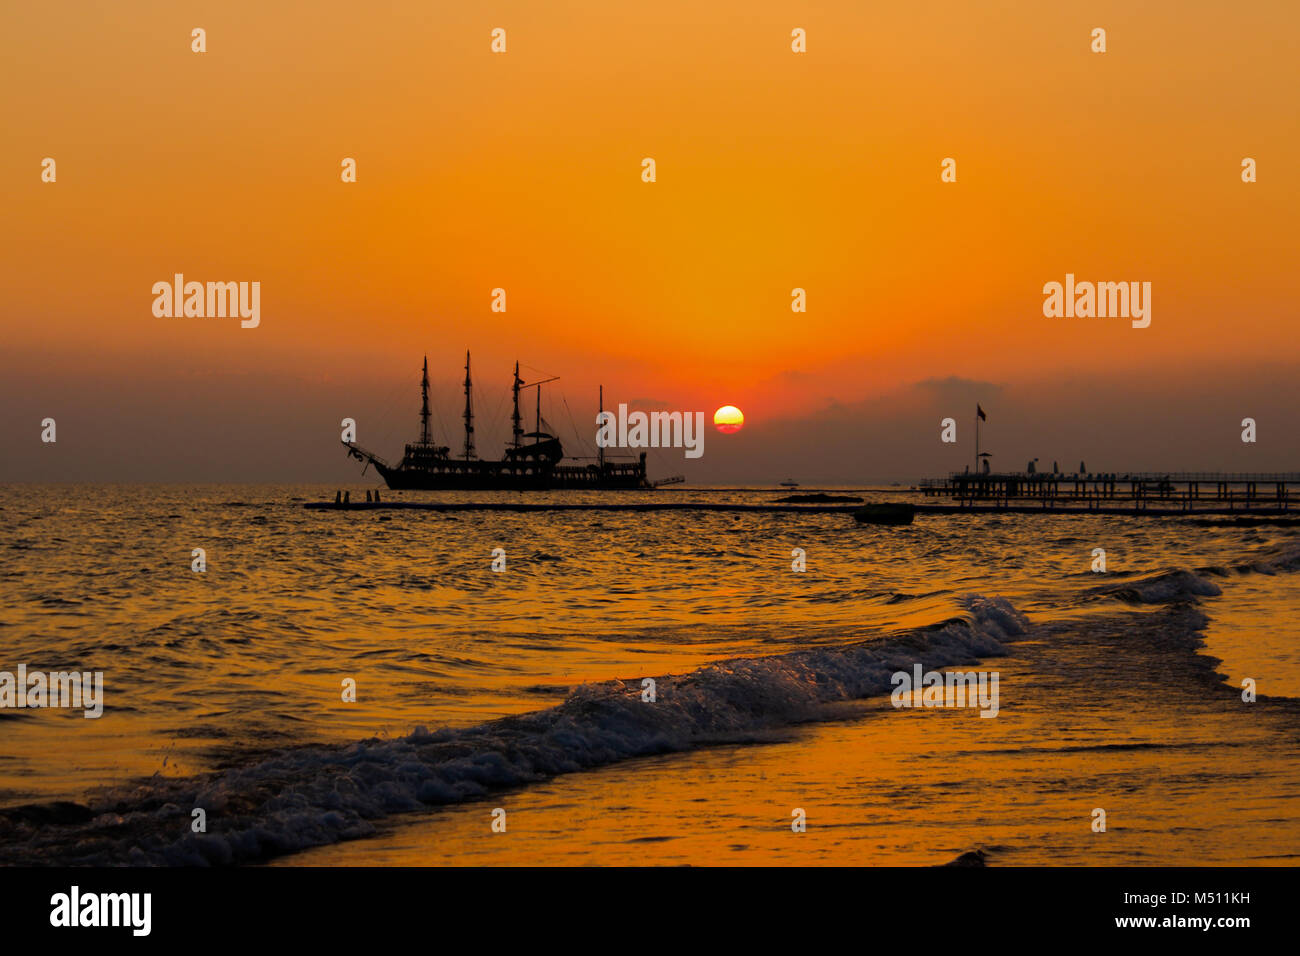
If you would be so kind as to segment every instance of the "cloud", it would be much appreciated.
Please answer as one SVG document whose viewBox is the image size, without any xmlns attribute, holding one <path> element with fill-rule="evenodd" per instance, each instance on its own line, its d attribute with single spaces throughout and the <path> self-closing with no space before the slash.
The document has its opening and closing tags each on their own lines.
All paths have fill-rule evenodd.
<svg viewBox="0 0 1300 956">
<path fill-rule="evenodd" d="M 916 383 L 912 388 L 923 395 L 929 396 L 931 400 L 943 404 L 970 404 L 975 402 L 988 403 L 1003 393 L 1005 386 L 994 383 L 963 378 L 953 375 L 945 378 L 929 378 Z"/>
</svg>

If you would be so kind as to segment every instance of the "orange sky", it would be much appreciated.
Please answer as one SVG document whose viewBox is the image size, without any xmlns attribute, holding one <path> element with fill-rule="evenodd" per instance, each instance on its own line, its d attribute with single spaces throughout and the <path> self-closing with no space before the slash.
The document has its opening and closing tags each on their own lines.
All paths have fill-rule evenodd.
<svg viewBox="0 0 1300 956">
<path fill-rule="evenodd" d="M 285 395 L 331 381 L 367 393 L 409 382 L 422 354 L 450 382 L 468 346 L 481 376 L 505 386 L 513 359 L 564 377 L 567 394 L 658 398 L 686 409 L 737 403 L 751 421 L 814 414 L 828 402 L 872 401 L 917 381 L 952 376 L 1014 385 L 1101 374 L 1183 385 L 1207 369 L 1296 360 L 1300 189 L 1300 7 L 1293 3 L 907 3 L 903 4 L 726 2 L 448 4 L 431 2 L 281 4 L 279 2 L 10 5 L 0 15 L 3 247 L 0 268 L 5 361 L 74 403 L 88 374 L 109 401 L 118 381 L 166 396 L 177 379 L 282 382 Z M 1044 319 L 1041 286 L 1072 271 L 1082 279 L 1151 281 L 1153 326 L 1135 331 L 1124 320 Z M 154 318 L 150 286 L 179 272 L 194 280 L 260 280 L 262 326 L 244 331 L 235 320 Z M 358 159 L 358 184 L 339 182 L 342 157 Z M 1259 183 L 1240 182 L 1241 157 L 1259 161 Z M 958 183 L 939 182 L 940 159 L 957 159 Z M 809 313 L 791 314 L 790 290 L 807 289 Z M 207 29 L 208 53 L 189 52 L 192 27 Z M 1107 28 L 1108 53 L 1090 53 L 1089 32 Z M 489 31 L 507 29 L 508 53 L 491 54 Z M 807 30 L 808 53 L 790 53 L 790 29 Z M 40 182 L 42 157 L 57 159 L 58 183 Z M 655 157 L 659 182 L 641 183 L 640 160 Z M 489 311 L 492 288 L 507 289 L 508 313 Z"/>
</svg>

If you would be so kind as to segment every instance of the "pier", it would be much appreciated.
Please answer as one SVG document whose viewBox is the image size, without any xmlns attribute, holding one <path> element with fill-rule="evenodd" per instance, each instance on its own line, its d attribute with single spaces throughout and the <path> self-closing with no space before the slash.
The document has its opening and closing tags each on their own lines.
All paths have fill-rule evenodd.
<svg viewBox="0 0 1300 956">
<path fill-rule="evenodd" d="M 1300 473 L 1149 473 L 1143 472 L 1074 474 L 1025 472 L 1021 473 L 951 473 L 947 478 L 922 480 L 918 490 L 927 498 L 946 498 L 956 502 L 956 509 L 1089 511 L 1105 513 L 1283 513 L 1300 499 Z"/>
<path fill-rule="evenodd" d="M 945 478 L 924 480 L 910 492 L 931 500 L 911 505 L 916 515 L 995 514 L 1064 514 L 1155 517 L 1236 516 L 1244 520 L 1285 517 L 1300 520 L 1300 473 L 1116 473 L 1076 474 L 1027 472 L 982 474 L 954 473 Z M 884 502 L 841 504 L 828 495 L 826 503 L 748 502 L 660 500 L 536 501 L 324 501 L 303 503 L 304 509 L 334 511 L 533 512 L 653 512 L 657 511 L 818 514 L 853 514 L 864 508 L 880 507 Z M 888 494 L 901 494 L 901 489 L 861 489 Z"/>
</svg>

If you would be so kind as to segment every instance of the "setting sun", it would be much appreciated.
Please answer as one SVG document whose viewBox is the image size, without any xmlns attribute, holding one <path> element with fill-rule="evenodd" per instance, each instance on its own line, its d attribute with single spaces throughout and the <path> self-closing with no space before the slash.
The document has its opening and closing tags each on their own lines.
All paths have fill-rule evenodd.
<svg viewBox="0 0 1300 956">
<path fill-rule="evenodd" d="M 718 409 L 714 414 L 713 421 L 718 430 L 725 433 L 732 433 L 740 430 L 744 423 L 744 416 L 740 409 L 733 405 L 727 405 Z"/>
</svg>

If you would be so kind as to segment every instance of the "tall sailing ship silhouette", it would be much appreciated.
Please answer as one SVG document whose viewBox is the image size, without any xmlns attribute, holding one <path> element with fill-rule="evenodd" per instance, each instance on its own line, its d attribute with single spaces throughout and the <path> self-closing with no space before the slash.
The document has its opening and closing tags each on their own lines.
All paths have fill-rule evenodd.
<svg viewBox="0 0 1300 956">
<path fill-rule="evenodd" d="M 564 489 L 619 490 L 648 489 L 685 480 L 678 476 L 651 483 L 647 477 L 645 451 L 635 461 L 613 460 L 601 446 L 594 461 L 584 464 L 564 464 L 565 455 L 560 438 L 544 430 L 546 424 L 541 415 L 541 387 L 558 379 L 554 377 L 525 384 L 519 374 L 519 362 L 515 363 L 513 387 L 512 440 L 500 460 L 480 459 L 475 454 L 470 354 L 467 350 L 465 368 L 464 444 L 459 454 L 453 456 L 450 447 L 436 444 L 431 438 L 428 363 L 425 356 L 421 383 L 420 440 L 406 444 L 402 459 L 395 465 L 351 441 L 343 442 L 350 456 L 376 469 L 390 489 L 421 490 L 544 490 Z M 520 392 L 536 388 L 534 431 L 525 433 L 520 406 Z M 603 387 L 600 396 L 603 412 Z"/>
</svg>

